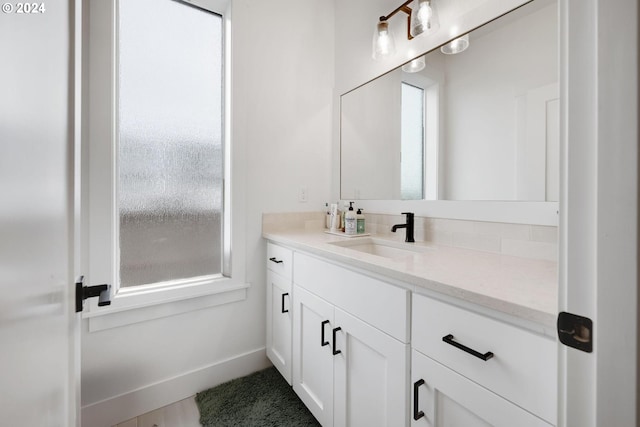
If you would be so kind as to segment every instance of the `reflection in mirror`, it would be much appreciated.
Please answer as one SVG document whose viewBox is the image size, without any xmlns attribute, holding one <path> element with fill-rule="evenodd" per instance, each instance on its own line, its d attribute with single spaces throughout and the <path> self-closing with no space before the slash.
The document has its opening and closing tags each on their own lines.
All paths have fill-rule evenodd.
<svg viewBox="0 0 640 427">
<path fill-rule="evenodd" d="M 402 81 L 401 88 L 401 199 L 406 200 L 415 200 L 423 199 L 424 193 L 424 165 L 422 160 L 424 156 L 424 89 Z"/>
<path fill-rule="evenodd" d="M 490 200 L 557 201 L 559 184 L 559 125 L 557 19 L 557 3 L 550 0 L 536 0 L 470 33 L 468 49 L 456 54 L 444 54 L 438 48 L 425 56 L 426 67 L 419 72 L 409 73 L 398 68 L 341 96 L 341 199 L 412 200 Z"/>
</svg>

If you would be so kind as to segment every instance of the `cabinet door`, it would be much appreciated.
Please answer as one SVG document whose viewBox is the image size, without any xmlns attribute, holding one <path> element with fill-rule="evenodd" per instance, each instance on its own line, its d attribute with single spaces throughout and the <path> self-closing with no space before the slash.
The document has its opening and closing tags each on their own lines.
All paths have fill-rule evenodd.
<svg viewBox="0 0 640 427">
<path fill-rule="evenodd" d="M 417 351 L 412 350 L 412 370 L 411 374 L 412 390 L 411 427 L 514 427 L 550 427 L 548 423 L 444 366 Z"/>
<path fill-rule="evenodd" d="M 408 425 L 408 376 L 409 345 L 399 341 L 345 312 L 335 308 L 335 325 L 341 328 L 336 335 L 337 354 L 334 361 L 335 376 L 334 392 L 335 414 L 334 421 L 336 427 L 373 427 L 377 426 L 400 427 Z"/>
<path fill-rule="evenodd" d="M 334 356 L 332 352 L 333 345 L 332 336 L 334 313 L 334 307 L 322 299 L 297 286 L 294 286 L 293 325 L 293 389 L 320 423 L 323 427 L 329 427 L 333 425 L 333 363 Z"/>
<path fill-rule="evenodd" d="M 292 382 L 291 352 L 292 350 L 292 316 L 291 281 L 268 269 L 267 274 L 267 320 L 266 351 L 268 357 L 281 374 L 291 386 Z"/>
</svg>

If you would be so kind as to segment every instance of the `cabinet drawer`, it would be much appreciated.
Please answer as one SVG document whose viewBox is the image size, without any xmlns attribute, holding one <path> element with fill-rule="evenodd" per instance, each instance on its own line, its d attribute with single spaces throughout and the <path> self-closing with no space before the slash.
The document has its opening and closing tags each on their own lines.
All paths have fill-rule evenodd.
<svg viewBox="0 0 640 427">
<path fill-rule="evenodd" d="M 404 343 L 409 343 L 409 291 L 390 284 L 304 254 L 296 252 L 295 256 L 294 283 L 309 291 Z"/>
<path fill-rule="evenodd" d="M 291 250 L 271 243 L 267 243 L 267 257 L 266 264 L 268 269 L 275 272 L 288 279 L 292 279 L 293 255 Z"/>
<path fill-rule="evenodd" d="M 412 315 L 412 347 L 466 377 L 539 416 L 552 424 L 556 425 L 556 397 L 557 393 L 556 356 L 556 345 L 555 341 L 490 318 L 420 295 L 414 295 Z M 494 355 L 486 361 L 467 352 L 464 348 L 476 351 L 479 355 L 490 352 Z M 444 341 L 443 337 L 449 337 L 450 344 Z"/>
</svg>

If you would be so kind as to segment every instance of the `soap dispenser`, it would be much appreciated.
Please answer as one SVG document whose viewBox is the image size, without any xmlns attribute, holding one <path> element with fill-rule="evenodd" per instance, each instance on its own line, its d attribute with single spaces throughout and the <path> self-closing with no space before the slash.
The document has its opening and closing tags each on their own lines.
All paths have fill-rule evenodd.
<svg viewBox="0 0 640 427">
<path fill-rule="evenodd" d="M 357 234 L 357 215 L 352 206 L 354 202 L 349 202 L 349 206 L 348 210 L 345 215 L 345 235 L 353 235 Z"/>
<path fill-rule="evenodd" d="M 363 213 L 361 208 L 358 208 L 356 215 L 357 221 L 357 234 L 364 234 L 365 232 L 365 217 Z"/>
</svg>

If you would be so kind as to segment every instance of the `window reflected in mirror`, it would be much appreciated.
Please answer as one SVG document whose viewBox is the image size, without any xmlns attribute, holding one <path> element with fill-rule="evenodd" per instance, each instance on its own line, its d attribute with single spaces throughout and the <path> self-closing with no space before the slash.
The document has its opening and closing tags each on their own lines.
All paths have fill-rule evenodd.
<svg viewBox="0 0 640 427">
<path fill-rule="evenodd" d="M 402 100 L 401 111 L 401 199 L 406 200 L 419 200 L 424 198 L 424 135 L 425 135 L 424 89 L 401 82 L 401 96 Z"/>
</svg>

